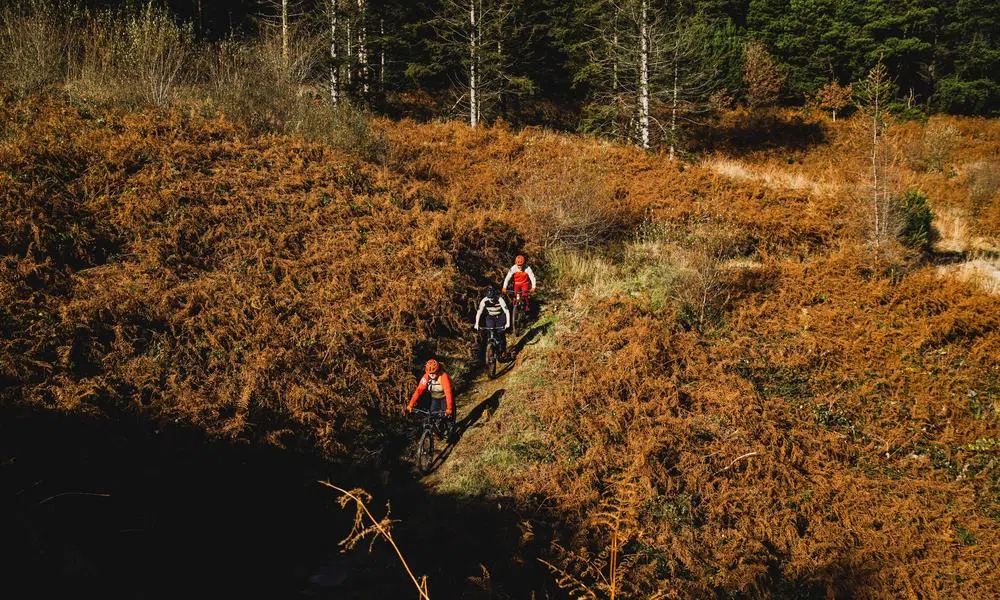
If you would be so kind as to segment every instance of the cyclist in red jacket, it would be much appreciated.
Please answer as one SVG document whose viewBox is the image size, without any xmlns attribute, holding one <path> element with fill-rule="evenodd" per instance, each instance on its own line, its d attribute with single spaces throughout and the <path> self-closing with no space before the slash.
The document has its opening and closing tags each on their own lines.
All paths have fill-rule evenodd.
<svg viewBox="0 0 1000 600">
<path fill-rule="evenodd" d="M 529 307 L 528 302 L 531 293 L 535 292 L 536 284 L 536 278 L 530 266 L 526 266 L 526 261 L 524 255 L 518 255 L 515 259 L 515 263 L 509 270 L 504 280 L 502 287 L 502 293 L 506 295 L 509 283 L 513 280 L 513 291 L 515 295 L 520 291 L 524 297 L 524 305 L 526 309 Z"/>
<path fill-rule="evenodd" d="M 444 411 L 445 415 L 454 421 L 454 409 L 452 388 L 450 378 L 439 362 L 434 359 L 429 359 L 425 365 L 425 372 L 406 407 L 406 412 L 411 412 L 414 406 L 426 391 L 430 396 L 430 412 L 436 412 Z"/>
</svg>

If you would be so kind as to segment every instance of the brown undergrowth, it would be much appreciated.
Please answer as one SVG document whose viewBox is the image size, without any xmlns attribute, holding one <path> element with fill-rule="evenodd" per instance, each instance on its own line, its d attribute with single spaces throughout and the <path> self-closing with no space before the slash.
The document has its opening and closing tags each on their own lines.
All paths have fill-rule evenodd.
<svg viewBox="0 0 1000 600">
<path fill-rule="evenodd" d="M 699 168 L 677 172 L 664 161 L 649 160 L 638 172 L 619 166 L 629 198 L 643 198 L 648 218 L 622 250 L 611 254 L 553 253 L 549 273 L 563 285 L 556 315 L 539 324 L 545 338 L 517 366 L 490 421 L 472 435 L 480 456 L 461 456 L 439 486 L 490 495 L 511 495 L 536 509 L 539 520 L 554 515 L 571 524 L 544 562 L 567 591 L 583 597 L 873 597 L 977 598 L 995 596 L 1000 544 L 995 532 L 1000 509 L 996 439 L 1000 417 L 1000 301 L 974 285 L 939 279 L 933 267 L 901 249 L 877 259 L 866 242 L 864 209 L 845 196 L 713 176 Z M 941 204 L 963 197 L 962 183 L 953 181 Z"/>
<path fill-rule="evenodd" d="M 535 504 L 543 514 L 552 510 L 575 525 L 547 560 L 562 583 L 590 597 L 610 597 L 610 551 L 617 546 L 629 575 L 618 582 L 619 597 L 707 597 L 720 594 L 759 597 L 987 597 L 997 594 L 994 574 L 1000 551 L 995 531 L 1000 507 L 995 441 L 1000 407 L 998 301 L 960 284 L 943 285 L 928 271 L 896 282 L 861 272 L 853 252 L 835 252 L 830 257 L 780 266 L 777 285 L 736 299 L 721 325 L 706 335 L 686 326 L 681 310 L 656 308 L 647 297 L 619 293 L 603 301 L 580 296 L 577 307 L 565 312 L 552 343 L 537 360 L 522 364 L 523 378 L 506 392 L 523 403 L 492 416 L 503 458 L 474 463 L 493 482 L 477 484 Z M 626 530 L 614 529 L 608 509 L 628 516 Z"/>
<path fill-rule="evenodd" d="M 520 358 L 489 424 L 459 444 L 485 458 L 467 461 L 455 481 L 476 481 L 476 494 L 512 496 L 525 516 L 525 537 L 539 520 L 555 521 L 558 540 L 545 560 L 566 586 L 596 597 L 989 597 L 996 594 L 1000 500 L 996 456 L 1000 385 L 1000 301 L 966 284 L 944 280 L 905 251 L 876 261 L 864 245 L 864 210 L 839 195 L 765 186 L 614 145 L 535 130 L 469 129 L 459 124 L 373 123 L 384 132 L 385 152 L 357 154 L 289 137 L 256 134 L 193 110 L 116 113 L 55 97 L 36 97 L 0 106 L 0 328 L 0 385 L 4 399 L 67 411 L 110 412 L 189 422 L 214 435 L 291 447 L 365 464 L 384 450 L 384 436 L 424 357 L 453 347 L 466 331 L 479 286 L 500 280 L 515 251 L 525 251 L 537 266 L 552 309 L 546 341 Z"/>
<path fill-rule="evenodd" d="M 500 215 L 458 210 L 458 204 L 426 205 L 419 185 L 407 187 L 384 169 L 322 146 L 289 139 L 247 136 L 223 122 L 176 112 L 92 116 L 85 108 L 47 99 L 4 106 L 5 137 L 0 150 L 0 187 L 3 199 L 3 395 L 63 409 L 96 410 L 108 403 L 158 417 L 189 420 L 217 433 L 318 450 L 329 457 L 377 450 L 381 416 L 394 410 L 410 380 L 410 366 L 434 350 L 434 341 L 459 329 L 472 280 L 469 263 L 501 264 L 520 238 Z"/>
</svg>

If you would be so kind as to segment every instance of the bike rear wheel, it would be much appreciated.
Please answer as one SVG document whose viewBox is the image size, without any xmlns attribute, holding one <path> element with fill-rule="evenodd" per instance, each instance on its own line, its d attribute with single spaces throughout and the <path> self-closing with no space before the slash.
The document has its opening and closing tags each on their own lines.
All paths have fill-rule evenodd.
<svg viewBox="0 0 1000 600">
<path fill-rule="evenodd" d="M 418 442 L 416 453 L 416 465 L 419 471 L 423 474 L 429 473 L 433 460 L 434 436 L 433 431 L 426 427 L 422 432 Z"/>
</svg>

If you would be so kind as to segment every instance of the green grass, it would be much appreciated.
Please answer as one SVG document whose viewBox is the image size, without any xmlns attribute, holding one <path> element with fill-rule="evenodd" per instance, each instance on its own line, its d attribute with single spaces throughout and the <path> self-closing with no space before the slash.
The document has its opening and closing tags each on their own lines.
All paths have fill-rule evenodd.
<svg viewBox="0 0 1000 600">
<path fill-rule="evenodd" d="M 504 389 L 504 395 L 494 413 L 467 431 L 455 452 L 440 472 L 437 488 L 441 492 L 476 497 L 488 497 L 508 495 L 513 491 L 512 485 L 533 463 L 556 461 L 546 434 L 538 426 L 538 419 L 532 408 L 532 399 L 537 397 L 535 390 L 549 384 L 545 374 L 546 352 L 556 346 L 555 337 L 560 318 L 555 314 L 547 314 L 531 326 L 548 328 L 522 350 L 527 356 L 507 374 L 496 381 L 496 387 Z"/>
</svg>

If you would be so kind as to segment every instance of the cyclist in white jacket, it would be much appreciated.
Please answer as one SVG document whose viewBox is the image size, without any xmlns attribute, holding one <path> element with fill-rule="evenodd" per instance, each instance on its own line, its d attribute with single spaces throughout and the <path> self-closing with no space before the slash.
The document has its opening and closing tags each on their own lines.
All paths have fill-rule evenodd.
<svg viewBox="0 0 1000 600">
<path fill-rule="evenodd" d="M 496 289 L 491 286 L 487 288 L 485 296 L 479 304 L 475 319 L 475 329 L 479 332 L 479 343 L 480 355 L 485 361 L 485 346 L 488 339 L 488 333 L 480 328 L 495 329 L 500 341 L 501 358 L 506 358 L 506 330 L 510 328 L 511 323 L 510 314 L 504 299 L 500 297 Z"/>
</svg>

